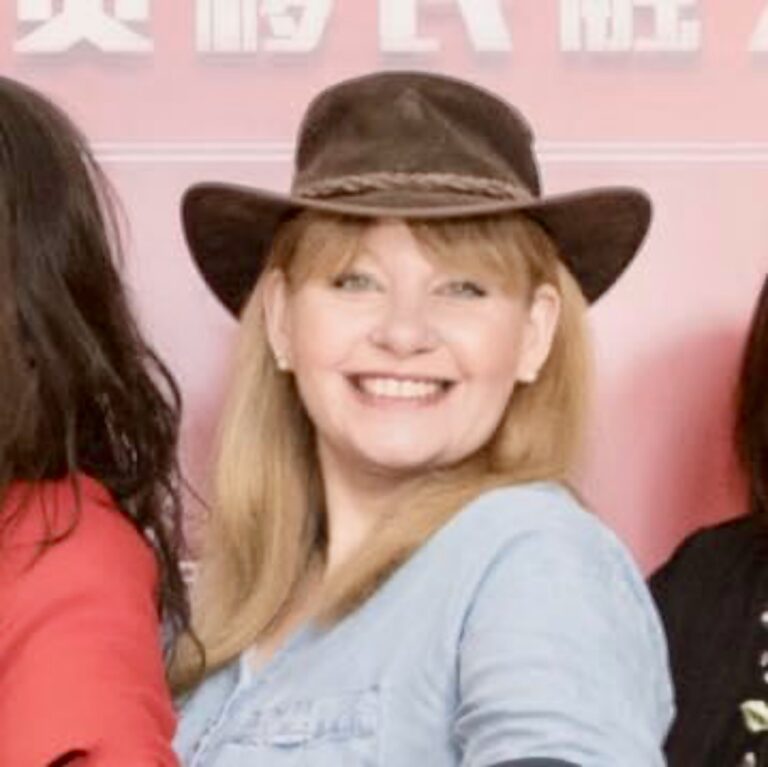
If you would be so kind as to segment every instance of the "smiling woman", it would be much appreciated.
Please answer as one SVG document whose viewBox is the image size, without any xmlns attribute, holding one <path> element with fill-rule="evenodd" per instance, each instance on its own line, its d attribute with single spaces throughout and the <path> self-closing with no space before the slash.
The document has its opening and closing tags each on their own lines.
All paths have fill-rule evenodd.
<svg viewBox="0 0 768 767">
<path fill-rule="evenodd" d="M 566 342 L 557 337 L 557 349 L 549 361 L 556 378 L 565 353 L 572 368 L 570 380 L 581 381 L 586 368 L 581 316 L 584 298 L 555 255 L 554 246 L 533 221 L 512 217 L 426 224 L 383 221 L 374 225 L 309 213 L 284 226 L 287 239 L 278 238 L 263 288 L 273 347 L 294 371 L 309 418 L 324 436 L 317 446 L 328 461 L 368 456 L 366 471 L 375 473 L 397 468 L 413 474 L 450 465 L 486 444 L 499 423 L 516 383 L 535 381 L 547 357 L 556 329 L 571 336 Z M 507 421 L 526 431 L 523 418 L 538 424 L 525 441 L 528 468 L 544 452 L 549 475 L 569 465 L 574 441 L 562 435 L 577 435 L 583 409 L 582 386 L 565 388 L 563 401 L 533 408 L 524 396 L 517 399 Z M 541 428 L 541 409 L 566 429 Z M 243 323 L 260 323 L 262 296 Z M 557 323 L 563 293 L 569 301 L 565 309 L 574 321 Z M 548 440 L 558 431 L 558 439 L 532 450 L 534 442 Z M 314 246 L 315 234 L 323 239 L 319 249 Z M 522 470 L 517 458 L 506 462 Z M 291 242 L 297 242 L 295 258 L 291 252 Z"/>
<path fill-rule="evenodd" d="M 196 598 L 196 627 L 208 654 L 206 672 L 180 655 L 173 678 L 185 697 L 176 748 L 186 765 L 247 765 L 559 765 L 648 767 L 663 764 L 660 745 L 672 711 L 661 631 L 642 580 L 619 542 L 579 505 L 565 484 L 581 433 L 589 358 L 584 326 L 585 305 L 608 288 L 634 254 L 648 223 L 648 202 L 635 190 L 600 190 L 556 198 L 541 198 L 528 127 L 515 109 L 469 84 L 426 74 L 379 74 L 335 86 L 312 103 L 303 127 L 294 196 L 205 184 L 187 194 L 184 213 L 190 247 L 210 287 L 242 320 L 238 363 L 221 433 L 215 503 Z"/>
</svg>

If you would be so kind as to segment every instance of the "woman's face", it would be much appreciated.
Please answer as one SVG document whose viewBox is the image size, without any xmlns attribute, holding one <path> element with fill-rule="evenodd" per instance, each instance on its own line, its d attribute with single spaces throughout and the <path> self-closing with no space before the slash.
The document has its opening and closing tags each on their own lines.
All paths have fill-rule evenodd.
<svg viewBox="0 0 768 767">
<path fill-rule="evenodd" d="M 505 291 L 500 283 L 469 268 L 464 273 L 451 270 L 428 258 L 408 227 L 398 220 L 373 223 L 365 232 L 357 258 L 343 273 L 311 280 L 291 291 L 279 270 L 268 275 L 264 293 L 270 340 L 276 354 L 283 357 L 296 379 L 301 398 L 316 429 L 322 464 L 333 460 L 337 467 L 399 477 L 453 464 L 475 452 L 489 440 L 500 422 L 516 383 L 533 380 L 548 353 L 559 310 L 559 296 L 552 286 L 540 286 L 531 301 Z"/>
</svg>

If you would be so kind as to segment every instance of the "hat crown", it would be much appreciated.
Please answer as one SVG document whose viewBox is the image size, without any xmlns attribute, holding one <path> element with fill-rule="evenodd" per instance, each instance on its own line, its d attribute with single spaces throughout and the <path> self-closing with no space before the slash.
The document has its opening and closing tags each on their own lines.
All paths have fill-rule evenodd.
<svg viewBox="0 0 768 767">
<path fill-rule="evenodd" d="M 386 174 L 423 176 L 429 174 L 490 180 L 523 188 L 530 194 L 540 196 L 540 181 L 532 147 L 532 133 L 526 121 L 513 107 L 487 91 L 465 82 L 441 76 L 422 73 L 400 72 L 375 74 L 342 83 L 323 92 L 312 102 L 300 129 L 293 189 L 300 194 L 303 188 L 333 179 Z"/>
<path fill-rule="evenodd" d="M 418 92 L 412 88 L 407 88 L 397 99 L 395 103 L 395 110 L 399 111 L 405 124 L 422 127 L 423 123 L 427 117 L 423 100 Z"/>
</svg>

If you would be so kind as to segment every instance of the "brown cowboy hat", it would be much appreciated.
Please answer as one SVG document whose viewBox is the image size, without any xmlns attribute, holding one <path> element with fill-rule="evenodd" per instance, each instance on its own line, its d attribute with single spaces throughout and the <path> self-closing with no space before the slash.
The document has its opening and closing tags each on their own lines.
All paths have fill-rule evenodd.
<svg viewBox="0 0 768 767">
<path fill-rule="evenodd" d="M 530 126 L 516 109 L 485 89 L 457 79 L 420 72 L 381 72 L 343 82 L 324 91 L 311 102 L 300 129 L 291 194 L 220 183 L 201 183 L 187 190 L 182 203 L 185 235 L 197 265 L 214 293 L 231 312 L 238 315 L 261 273 L 275 231 L 287 216 L 306 209 L 366 218 L 440 219 L 520 212 L 536 220 L 557 243 L 561 257 L 582 288 L 588 301 L 594 301 L 612 285 L 634 256 L 646 234 L 652 214 L 648 196 L 634 188 L 610 187 L 542 197 Z"/>
</svg>

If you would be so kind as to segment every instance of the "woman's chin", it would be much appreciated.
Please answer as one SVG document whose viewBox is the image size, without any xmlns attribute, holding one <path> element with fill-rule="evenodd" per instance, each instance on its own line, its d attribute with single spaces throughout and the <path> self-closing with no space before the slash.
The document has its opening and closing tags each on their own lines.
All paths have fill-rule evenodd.
<svg viewBox="0 0 768 767">
<path fill-rule="evenodd" d="M 442 451 L 438 449 L 412 445 L 405 449 L 401 446 L 370 448 L 360 455 L 361 462 L 369 467 L 373 473 L 388 476 L 405 478 L 415 474 L 441 467 L 447 463 Z"/>
</svg>

